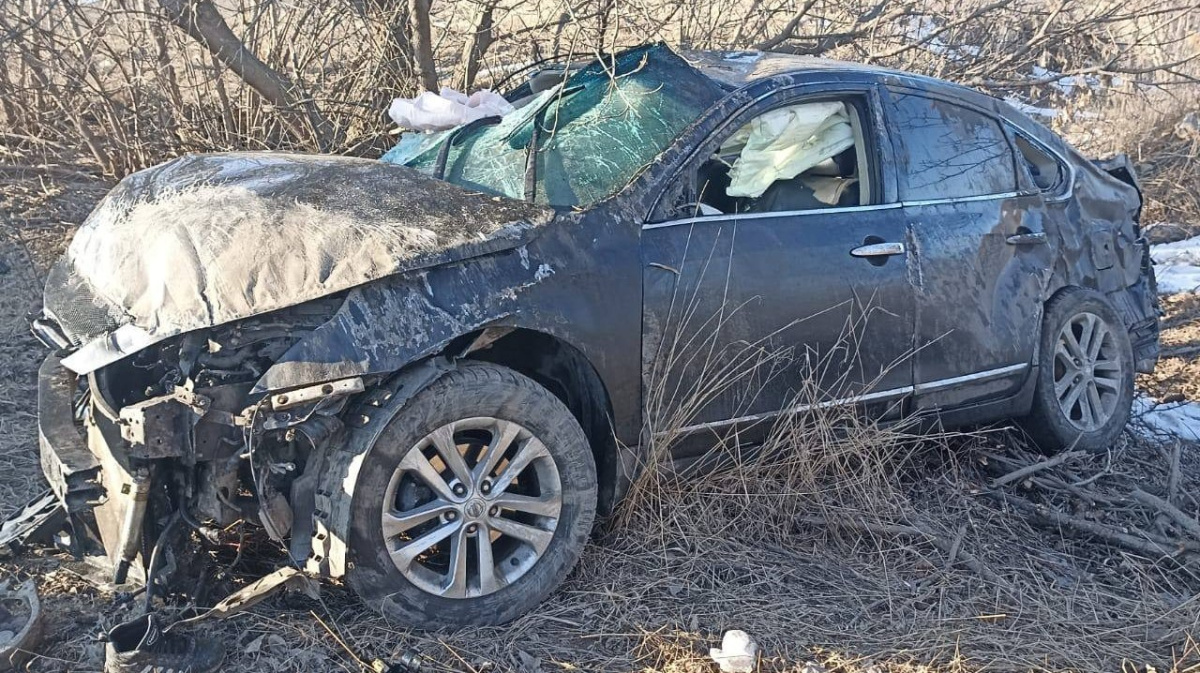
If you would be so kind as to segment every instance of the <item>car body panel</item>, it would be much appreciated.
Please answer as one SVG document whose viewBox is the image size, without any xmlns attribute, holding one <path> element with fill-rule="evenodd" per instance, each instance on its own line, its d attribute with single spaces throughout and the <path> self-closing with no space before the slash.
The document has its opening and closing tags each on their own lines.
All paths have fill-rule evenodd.
<svg viewBox="0 0 1200 673">
<path fill-rule="evenodd" d="M 643 233 L 644 274 L 643 357 L 653 365 L 645 372 L 648 422 L 661 426 L 655 432 L 725 427 L 738 419 L 748 423 L 788 406 L 912 387 L 912 370 L 908 359 L 914 318 L 913 293 L 905 256 L 888 258 L 880 265 L 847 254 L 872 236 L 904 241 L 906 228 L 899 207 L 870 207 L 839 212 L 776 213 L 759 216 L 707 217 L 701 221 L 648 225 Z"/>
<path fill-rule="evenodd" d="M 614 431 L 621 442 L 639 443 L 640 370 L 638 358 L 624 357 L 640 348 L 641 277 L 637 248 L 640 225 L 606 209 L 617 205 L 610 203 L 590 212 L 560 214 L 536 239 L 521 247 L 438 266 L 415 274 L 398 275 L 351 291 L 342 306 L 330 320 L 294 345 L 255 384 L 258 393 L 351 376 L 392 372 L 445 349 L 454 339 L 486 327 L 508 326 L 551 335 L 574 347 L 587 357 L 604 383 L 612 403 Z"/>
</svg>

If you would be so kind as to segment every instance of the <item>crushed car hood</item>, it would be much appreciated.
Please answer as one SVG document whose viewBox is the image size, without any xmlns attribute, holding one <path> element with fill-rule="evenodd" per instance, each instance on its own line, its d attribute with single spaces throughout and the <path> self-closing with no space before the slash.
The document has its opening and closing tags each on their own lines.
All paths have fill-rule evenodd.
<svg viewBox="0 0 1200 673">
<path fill-rule="evenodd" d="M 292 306 L 390 275 L 520 246 L 554 217 L 552 209 L 467 190 L 406 168 L 367 159 L 274 153 L 192 155 L 130 175 L 115 187 L 83 223 L 66 252 L 48 276 L 44 311 L 79 349 L 63 363 L 78 373 L 88 372 L 168 337 Z"/>
</svg>

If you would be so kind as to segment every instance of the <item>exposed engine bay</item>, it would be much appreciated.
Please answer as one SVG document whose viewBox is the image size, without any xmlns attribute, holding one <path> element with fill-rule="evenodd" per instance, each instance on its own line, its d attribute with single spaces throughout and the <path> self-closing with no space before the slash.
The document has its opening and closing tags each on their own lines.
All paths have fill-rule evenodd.
<svg viewBox="0 0 1200 673">
<path fill-rule="evenodd" d="M 284 542 L 292 532 L 297 481 L 304 473 L 311 451 L 342 431 L 341 415 L 351 395 L 365 392 L 364 378 L 355 377 L 270 395 L 249 394 L 266 369 L 300 338 L 328 319 L 342 299 L 333 297 L 278 312 L 169 339 L 77 379 L 72 395 L 73 418 L 81 421 L 100 470 L 59 469 L 52 486 L 71 511 L 71 544 L 76 553 L 106 558 L 112 567 L 114 584 L 143 579 L 137 557 L 150 555 L 143 542 L 156 540 L 170 513 L 178 511 L 185 523 L 207 536 L 240 520 L 260 525 L 273 540 Z M 294 561 L 303 563 L 307 556 L 301 543 Z M 53 391 L 42 390 L 43 405 L 52 401 Z"/>
</svg>

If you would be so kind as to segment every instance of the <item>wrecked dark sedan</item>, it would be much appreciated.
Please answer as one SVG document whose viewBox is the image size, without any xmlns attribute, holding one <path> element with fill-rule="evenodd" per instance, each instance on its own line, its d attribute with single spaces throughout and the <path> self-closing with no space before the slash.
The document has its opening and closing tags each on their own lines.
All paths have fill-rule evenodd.
<svg viewBox="0 0 1200 673">
<path fill-rule="evenodd" d="M 156 546 L 182 553 L 239 519 L 258 524 L 313 576 L 344 579 L 369 604 L 406 623 L 429 626 L 504 622 L 532 608 L 557 587 L 576 562 L 598 516 L 612 510 L 657 442 L 685 462 L 732 440 L 752 445 L 778 417 L 842 405 L 884 422 L 916 419 L 946 426 L 1017 419 L 1044 450 L 1108 448 L 1129 417 L 1135 372 L 1152 369 L 1159 353 L 1154 278 L 1138 224 L 1141 196 L 1127 161 L 1092 162 L 1002 101 L 949 83 L 889 70 L 770 53 L 678 53 L 654 44 L 592 62 L 544 69 L 506 96 L 515 109 L 437 133 L 409 134 L 382 160 L 265 153 L 190 156 L 128 176 L 91 214 L 50 276 L 33 329 L 53 351 L 40 371 L 40 457 L 73 551 L 106 562 L 115 582 L 166 582 L 168 563 L 151 563 Z M 712 386 L 749 352 L 768 354 L 770 370 L 743 377 L 740 385 Z"/>
</svg>

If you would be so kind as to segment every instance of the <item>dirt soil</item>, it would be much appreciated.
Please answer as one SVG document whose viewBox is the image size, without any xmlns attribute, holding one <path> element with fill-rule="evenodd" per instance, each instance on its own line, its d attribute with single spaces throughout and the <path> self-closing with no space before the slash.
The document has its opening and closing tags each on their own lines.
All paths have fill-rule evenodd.
<svg viewBox="0 0 1200 673">
<path fill-rule="evenodd" d="M 1133 431 L 1106 456 L 1069 455 L 1055 464 L 1026 449 L 1019 432 L 995 428 L 919 440 L 866 426 L 845 433 L 843 418 L 800 428 L 779 428 L 774 441 L 790 450 L 784 463 L 750 463 L 684 484 L 658 474 L 641 484 L 620 516 L 604 526 L 567 584 L 536 611 L 504 627 L 427 633 L 388 624 L 340 586 L 324 585 L 320 602 L 296 594 L 268 600 L 242 616 L 191 628 L 188 632 L 221 638 L 229 649 L 225 672 L 364 671 L 375 656 L 393 661 L 415 649 L 434 671 L 716 671 L 707 655 L 728 628 L 746 629 L 762 648 L 761 671 L 940 671 L 1025 670 L 1200 671 L 1200 538 L 1193 529 L 1200 511 L 1200 455 L 1192 445 L 1147 442 Z M 8 514 L 43 488 L 36 455 L 35 374 L 44 351 L 28 333 L 23 316 L 38 306 L 45 269 L 108 185 L 98 181 L 59 182 L 28 175 L 0 181 L 0 357 L 7 365 L 0 379 L 0 514 Z M 136 614 L 140 602 L 83 580 L 79 566 L 59 551 L 37 550 L 0 562 L 0 579 L 35 577 L 49 621 L 31 671 L 99 671 L 103 666 L 99 631 Z M 1200 399 L 1200 302 L 1190 297 L 1167 300 L 1166 356 L 1157 373 L 1139 382 L 1154 395 Z M 225 583 L 241 584 L 280 559 L 267 544 L 250 544 Z M 211 552 L 210 572 L 231 559 L 227 549 Z M 1170 504 L 1165 508 L 1135 495 L 1140 490 Z M 181 612 L 183 605 L 165 605 L 164 619 Z"/>
<path fill-rule="evenodd" d="M 1139 386 L 1160 401 L 1169 402 L 1180 400 L 1200 400 L 1200 294 L 1180 294 L 1161 298 L 1166 314 L 1162 323 L 1163 331 L 1161 340 L 1162 355 L 1154 373 L 1139 377 Z"/>
</svg>

